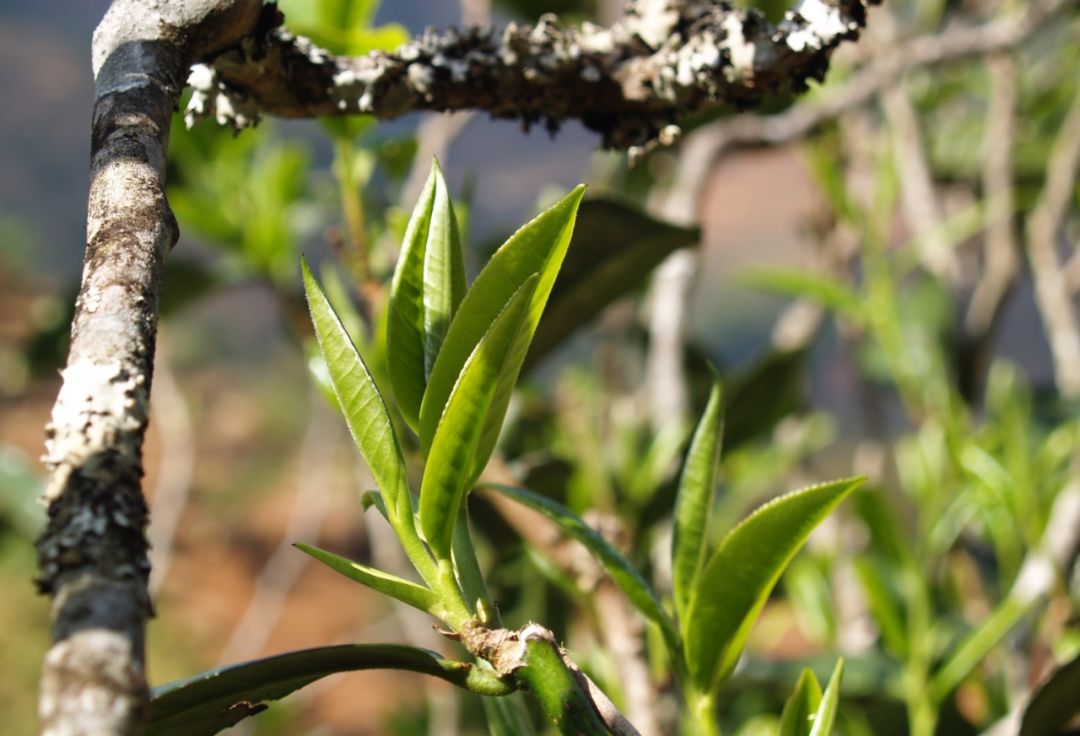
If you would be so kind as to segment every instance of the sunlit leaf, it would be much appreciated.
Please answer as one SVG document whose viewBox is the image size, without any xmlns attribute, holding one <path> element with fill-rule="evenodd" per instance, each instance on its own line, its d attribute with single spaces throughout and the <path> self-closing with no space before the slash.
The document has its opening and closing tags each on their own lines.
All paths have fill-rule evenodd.
<svg viewBox="0 0 1080 736">
<path fill-rule="evenodd" d="M 388 359 L 393 368 L 391 375 L 394 391 L 403 416 L 411 428 L 418 430 L 421 403 L 430 373 L 452 318 L 465 293 L 465 275 L 459 234 L 448 189 L 438 165 L 435 161 L 407 226 L 402 248 L 391 286 L 387 329 Z"/>
<path fill-rule="evenodd" d="M 500 391 L 515 380 L 527 345 L 525 332 L 529 305 L 539 278 L 534 275 L 524 283 L 495 320 L 466 362 L 449 398 L 433 439 L 422 483 L 420 498 L 420 520 L 426 539 L 438 559 L 449 559 L 454 526 L 464 496 L 475 477 L 474 468 L 485 465 L 491 449 L 484 456 L 479 445 L 484 426 Z"/>
<path fill-rule="evenodd" d="M 577 210 L 584 192 L 584 186 L 579 186 L 510 237 L 492 257 L 467 293 L 451 324 L 430 376 L 421 407 L 419 435 L 423 449 L 429 450 L 448 399 L 467 360 L 505 306 L 528 278 L 537 274 L 538 281 L 530 302 L 522 329 L 526 345 L 531 341 L 570 242 Z M 480 447 L 494 447 L 509 399 L 508 391 L 493 404 L 479 443 Z"/>
<path fill-rule="evenodd" d="M 716 483 L 722 428 L 722 402 L 720 384 L 714 384 L 704 412 L 691 441 L 679 483 L 675 506 L 672 551 L 672 577 L 675 608 L 681 626 L 685 627 L 688 605 L 707 552 L 707 533 Z"/>
<path fill-rule="evenodd" d="M 514 689 L 488 670 L 471 664 L 443 659 L 433 652 L 408 646 L 383 644 L 371 645 L 348 644 L 297 651 L 224 667 L 156 688 L 150 706 L 150 716 L 145 731 L 146 736 L 210 736 L 266 709 L 268 701 L 277 700 L 324 677 L 341 672 L 372 669 L 401 669 L 435 676 L 472 691 L 488 695 L 505 695 Z"/>
<path fill-rule="evenodd" d="M 847 479 L 815 486 L 777 498 L 758 509 L 730 532 L 709 559 L 700 575 L 689 605 L 688 621 L 684 629 L 688 669 L 698 687 L 704 691 L 712 691 L 730 676 L 741 653 L 749 631 L 784 569 L 812 531 L 863 479 Z"/>
<path fill-rule="evenodd" d="M 298 543 L 297 548 L 338 572 L 372 589 L 401 601 L 429 613 L 437 602 L 437 597 L 430 589 L 393 575 L 310 545 Z"/>
<path fill-rule="evenodd" d="M 656 266 L 677 249 L 695 244 L 701 239 L 698 231 L 653 219 L 636 208 L 610 199 L 588 199 L 581 203 L 571 244 L 526 359 L 526 370 L 559 344 L 576 329 L 592 320 L 610 303 L 641 285 Z"/>
<path fill-rule="evenodd" d="M 838 710 L 844 666 L 844 661 L 841 657 L 838 661 L 824 693 L 813 720 L 813 728 L 809 731 L 809 736 L 831 736 Z"/>
<path fill-rule="evenodd" d="M 583 545 L 598 561 L 607 573 L 639 611 L 660 626 L 670 646 L 678 641 L 674 625 L 647 582 L 628 560 L 606 540 L 570 510 L 553 500 L 524 488 L 485 483 L 484 488 L 493 490 L 509 497 L 538 512 L 556 524 L 565 534 Z"/>
<path fill-rule="evenodd" d="M 412 505 L 403 458 L 383 399 L 359 353 L 319 286 L 305 261 L 302 265 L 304 282 L 316 335 L 330 374 L 331 382 L 347 424 L 387 504 L 392 524 L 411 523 Z"/>
<path fill-rule="evenodd" d="M 786 702 L 782 712 L 779 730 L 779 736 L 808 736 L 813 725 L 813 717 L 816 713 L 821 701 L 821 688 L 812 670 L 806 668 L 802 672 L 793 692 Z"/>
</svg>

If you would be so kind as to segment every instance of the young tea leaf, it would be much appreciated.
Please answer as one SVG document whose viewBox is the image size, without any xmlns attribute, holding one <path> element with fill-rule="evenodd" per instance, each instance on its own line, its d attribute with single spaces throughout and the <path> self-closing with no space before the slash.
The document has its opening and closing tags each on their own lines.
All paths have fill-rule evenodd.
<svg viewBox="0 0 1080 736">
<path fill-rule="evenodd" d="M 422 483 L 420 498 L 420 520 L 427 542 L 438 559 L 449 559 L 454 526 L 462 500 L 472 481 L 473 468 L 485 464 L 488 456 L 478 457 L 478 446 L 485 423 L 500 387 L 508 376 L 516 377 L 524 353 L 523 334 L 529 304 L 539 278 L 534 274 L 524 283 L 499 315 L 469 357 L 451 394 L 433 439 Z"/>
<path fill-rule="evenodd" d="M 436 161 L 432 169 L 407 226 L 398 263 L 391 285 L 387 331 L 388 359 L 393 368 L 391 375 L 394 391 L 404 418 L 411 428 L 418 429 L 421 403 L 430 373 L 454 314 L 465 293 L 465 276 L 459 232 L 447 186 Z"/>
<path fill-rule="evenodd" d="M 387 504 L 391 524 L 412 523 L 412 506 L 403 458 L 383 399 L 359 353 L 304 260 L 302 266 L 304 283 L 317 339 L 328 368 L 332 385 L 347 424 Z"/>
<path fill-rule="evenodd" d="M 857 478 L 818 485 L 780 497 L 764 505 L 739 524 L 725 537 L 700 574 L 688 607 L 688 620 L 684 628 L 688 670 L 700 690 L 710 692 L 718 688 L 734 669 L 751 627 L 784 569 L 812 531 L 863 479 Z"/>
<path fill-rule="evenodd" d="M 210 736 L 268 708 L 266 701 L 277 700 L 324 677 L 341 672 L 382 668 L 407 670 L 435 676 L 482 695 L 504 695 L 513 691 L 513 687 L 497 677 L 491 670 L 467 663 L 442 659 L 434 652 L 409 646 L 380 644 L 372 645 L 348 644 L 297 651 L 228 666 L 155 688 L 150 706 L 150 716 L 144 732 L 147 736 Z"/>
<path fill-rule="evenodd" d="M 822 695 L 820 685 L 812 670 L 806 668 L 802 672 L 791 696 L 787 699 L 782 712 L 778 736 L 808 736 L 814 723 L 813 719 L 819 707 Z"/>
<path fill-rule="evenodd" d="M 425 612 L 431 612 L 438 600 L 436 595 L 429 589 L 380 570 L 359 563 L 310 545 L 298 543 L 297 548 L 338 572 L 372 589 L 401 601 Z"/>
<path fill-rule="evenodd" d="M 429 451 L 449 397 L 470 355 L 508 303 L 528 278 L 536 274 L 538 281 L 527 310 L 522 330 L 526 349 L 533 336 L 569 244 L 578 207 L 584 192 L 584 186 L 578 186 L 557 203 L 517 231 L 495 253 L 466 294 L 450 326 L 431 372 L 421 405 L 419 435 L 422 448 Z M 481 447 L 494 446 L 509 399 L 509 391 L 501 392 L 488 415 L 480 443 Z"/>
<path fill-rule="evenodd" d="M 674 625 L 647 582 L 623 555 L 578 516 L 556 501 L 524 488 L 485 483 L 483 487 L 505 495 L 538 512 L 552 521 L 568 536 L 580 543 L 594 556 L 611 578 L 640 612 L 659 626 L 669 644 L 676 651 L 678 639 Z"/>
<path fill-rule="evenodd" d="M 813 727 L 809 732 L 809 736 L 831 736 L 838 709 L 841 683 L 844 667 L 844 661 L 841 657 L 838 661 L 824 693 L 813 720 Z"/>
<path fill-rule="evenodd" d="M 675 504 L 672 552 L 672 575 L 675 609 L 681 625 L 685 628 L 688 604 L 706 555 L 706 538 L 716 480 L 722 429 L 722 414 L 721 387 L 715 383 L 705 410 L 692 439 L 680 480 Z"/>
<path fill-rule="evenodd" d="M 700 241 L 700 231 L 656 220 L 635 207 L 614 199 L 591 198 L 581 203 L 572 240 L 560 273 L 551 293 L 548 305 L 537 329 L 525 362 L 526 371 L 580 327 L 596 317 L 608 304 L 640 287 L 650 274 L 668 255 L 680 248 L 692 246 Z"/>
</svg>

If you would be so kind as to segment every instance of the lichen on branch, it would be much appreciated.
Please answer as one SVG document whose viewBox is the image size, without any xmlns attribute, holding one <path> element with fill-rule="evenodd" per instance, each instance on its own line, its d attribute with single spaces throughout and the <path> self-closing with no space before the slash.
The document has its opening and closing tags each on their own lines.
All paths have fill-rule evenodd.
<svg viewBox="0 0 1080 736">
<path fill-rule="evenodd" d="M 188 80 L 196 89 L 187 111 L 189 124 L 202 116 L 239 128 L 255 123 L 261 113 L 285 117 L 304 117 L 363 113 L 389 119 L 413 111 L 486 110 L 492 117 L 518 119 L 527 127 L 540 122 L 552 133 L 570 118 L 601 134 L 605 147 L 626 148 L 646 145 L 660 137 L 674 138 L 673 126 L 686 116 L 719 105 L 750 107 L 766 96 L 790 89 L 798 92 L 825 75 L 832 50 L 843 40 L 854 38 L 865 23 L 867 7 L 880 0 L 803 0 L 774 28 L 758 11 L 736 8 L 727 3 L 701 0 L 684 2 L 638 2 L 612 27 L 564 25 L 555 14 L 543 15 L 535 25 L 511 23 L 501 31 L 476 27 L 438 31 L 430 29 L 392 53 L 376 52 L 360 57 L 336 56 L 283 29 L 280 14 L 270 5 L 261 32 L 208 60 Z"/>
</svg>

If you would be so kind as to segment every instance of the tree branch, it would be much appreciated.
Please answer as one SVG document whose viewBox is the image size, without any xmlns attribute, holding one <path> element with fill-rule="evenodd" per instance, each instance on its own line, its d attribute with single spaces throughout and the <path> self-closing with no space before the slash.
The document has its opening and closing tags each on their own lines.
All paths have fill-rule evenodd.
<svg viewBox="0 0 1080 736">
<path fill-rule="evenodd" d="M 171 116 L 183 85 L 183 75 L 192 59 L 233 42 L 254 22 L 259 0 L 218 1 L 198 0 L 150 5 L 131 0 L 117 0 L 94 33 L 93 57 L 96 91 L 91 144 L 91 173 L 84 272 L 73 321 L 71 346 L 62 387 L 48 425 L 45 462 L 51 473 L 45 493 L 49 523 L 37 542 L 41 591 L 53 594 L 53 644 L 44 661 L 40 707 L 44 735 L 133 734 L 141 727 L 147 696 L 143 662 L 144 625 L 150 609 L 147 587 L 146 507 L 140 488 L 142 473 L 141 448 L 146 425 L 162 263 L 177 237 L 177 226 L 164 198 L 165 149 Z"/>
<path fill-rule="evenodd" d="M 791 142 L 834 120 L 843 113 L 866 104 L 906 74 L 916 69 L 945 64 L 1016 49 L 1070 8 L 1080 5 L 1079 0 L 1043 0 L 1024 10 L 985 24 L 973 26 L 954 25 L 943 32 L 920 36 L 904 42 L 883 53 L 858 71 L 835 91 L 795 105 L 784 112 L 773 115 L 746 114 L 725 118 L 697 129 L 688 136 L 684 145 L 694 144 L 700 156 L 715 158 L 735 148 L 779 144 Z"/>
<path fill-rule="evenodd" d="M 854 38 L 865 23 L 867 6 L 881 0 L 804 0 L 774 29 L 758 13 L 704 0 L 675 3 L 639 2 L 631 5 L 627 15 L 607 29 L 594 26 L 565 27 L 550 13 L 533 26 L 510 23 L 502 33 L 476 27 L 439 33 L 431 30 L 392 53 L 375 52 L 361 58 L 337 57 L 277 27 L 213 58 L 210 67 L 200 66 L 191 78 L 196 91 L 188 108 L 188 122 L 208 116 L 239 128 L 255 123 L 260 112 L 289 118 L 364 113 L 387 119 L 418 110 L 483 109 L 496 118 L 515 118 L 528 125 L 542 121 L 551 132 L 572 117 L 601 134 L 605 146 L 623 148 L 647 144 L 684 116 L 722 103 L 746 106 L 789 86 L 799 92 L 824 75 L 831 52 L 842 40 Z"/>
</svg>

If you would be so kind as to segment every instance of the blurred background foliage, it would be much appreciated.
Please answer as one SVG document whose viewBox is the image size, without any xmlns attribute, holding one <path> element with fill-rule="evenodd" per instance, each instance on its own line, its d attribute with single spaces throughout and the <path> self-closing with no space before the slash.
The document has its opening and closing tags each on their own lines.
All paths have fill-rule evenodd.
<svg viewBox="0 0 1080 736">
<path fill-rule="evenodd" d="M 297 273 L 301 251 L 317 263 L 329 295 L 385 388 L 382 322 L 387 285 L 406 220 L 433 155 L 439 156 L 459 203 L 470 275 L 514 224 L 580 179 L 590 183 L 590 197 L 510 415 L 494 471 L 565 502 L 617 543 L 664 591 L 671 583 L 662 562 L 679 462 L 717 366 L 725 385 L 725 433 L 717 531 L 784 488 L 859 472 L 871 479 L 797 558 L 762 617 L 721 708 L 724 731 L 742 736 L 777 733 L 779 708 L 804 665 L 826 678 L 837 653 L 847 658 L 839 731 L 845 734 L 1012 734 L 1058 733 L 1069 716 L 1068 697 L 1029 697 L 1058 667 L 1080 655 L 1075 564 L 1080 491 L 1078 391 L 1061 356 L 1076 339 L 1078 192 L 1077 15 L 1068 5 L 1009 48 L 885 76 L 871 94 L 780 136 L 768 130 L 838 101 L 880 61 L 967 28 L 1021 22 L 1028 4 L 1002 0 L 887 0 L 860 43 L 844 50 L 825 83 L 804 97 L 773 100 L 762 119 L 723 110 L 688 123 L 681 145 L 652 152 L 635 168 L 574 125 L 552 140 L 471 115 L 296 122 L 270 121 L 237 136 L 206 122 L 186 131 L 178 117 L 170 143 L 169 197 L 184 233 L 168 264 L 147 456 L 158 617 L 150 630 L 150 672 L 155 684 L 227 661 L 338 641 L 401 641 L 444 649 L 425 623 L 303 560 L 288 544 L 301 540 L 393 569 L 388 532 L 364 515 L 356 499 L 371 483 L 323 396 Z M 0 706 L 17 733 L 33 733 L 37 660 L 47 640 L 46 605 L 30 588 L 42 473 L 33 460 L 57 385 L 80 252 L 85 170 L 72 138 L 85 148 L 91 83 L 81 58 L 103 1 L 58 21 L 49 9 L 1 2 L 0 53 L 19 59 L 18 36 L 36 32 L 50 51 L 51 77 L 2 82 L 29 92 L 0 126 L 21 151 L 4 153 L 0 215 L 0 572 L 6 603 L 0 607 Z M 482 555 L 507 625 L 540 620 L 562 636 L 584 667 L 629 711 L 646 706 L 662 726 L 673 723 L 671 684 L 654 639 L 578 552 L 481 494 L 473 504 Z M 485 732 L 479 703 L 412 676 L 361 672 L 316 685 L 245 726 L 258 734 L 468 734 Z M 394 48 L 428 23 L 505 22 L 557 11 L 568 19 L 611 22 L 622 4 L 603 0 L 378 3 L 373 0 L 281 2 L 289 26 L 339 54 Z M 1044 295 L 1055 287 L 1072 310 L 1054 312 Z M 1035 226 L 1045 214 L 1054 222 L 1049 242 Z M 784 3 L 753 3 L 775 20 Z M 620 645 L 642 637 L 642 651 Z"/>
</svg>

